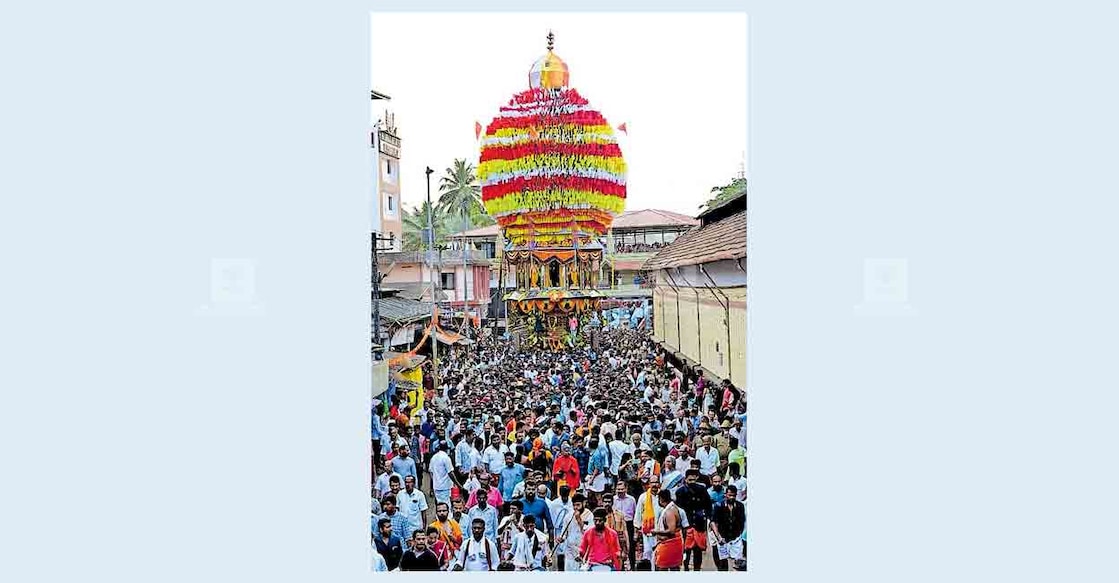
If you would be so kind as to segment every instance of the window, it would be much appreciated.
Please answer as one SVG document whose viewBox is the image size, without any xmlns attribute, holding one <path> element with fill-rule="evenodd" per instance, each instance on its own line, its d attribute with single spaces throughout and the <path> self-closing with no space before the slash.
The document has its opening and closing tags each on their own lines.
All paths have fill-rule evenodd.
<svg viewBox="0 0 1119 583">
<path fill-rule="evenodd" d="M 388 195 L 387 200 L 387 209 L 390 214 L 395 213 L 394 198 L 392 195 Z"/>
<path fill-rule="evenodd" d="M 441 282 L 440 284 L 442 289 L 446 290 L 450 290 L 455 288 L 455 274 L 452 272 L 448 273 L 441 273 Z"/>
<path fill-rule="evenodd" d="M 398 182 L 398 168 L 392 159 L 385 159 L 385 170 L 381 179 L 386 183 L 395 184 Z"/>
<path fill-rule="evenodd" d="M 669 244 L 673 242 L 677 238 L 678 234 L 677 232 L 664 232 L 663 235 L 663 240 L 665 244 Z"/>
<path fill-rule="evenodd" d="M 390 232 L 389 237 L 389 241 L 390 249 L 396 250 L 395 249 L 395 234 L 394 232 Z"/>
</svg>

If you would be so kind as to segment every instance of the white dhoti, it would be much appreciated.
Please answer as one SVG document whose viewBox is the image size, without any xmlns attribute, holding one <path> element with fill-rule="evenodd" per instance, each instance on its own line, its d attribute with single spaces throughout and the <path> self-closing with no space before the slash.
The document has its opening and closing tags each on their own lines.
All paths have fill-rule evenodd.
<svg viewBox="0 0 1119 583">
<path fill-rule="evenodd" d="M 657 541 L 655 536 L 647 535 L 642 535 L 643 539 L 643 554 L 642 552 L 643 559 L 651 561 L 653 560 L 653 551 Z"/>
</svg>

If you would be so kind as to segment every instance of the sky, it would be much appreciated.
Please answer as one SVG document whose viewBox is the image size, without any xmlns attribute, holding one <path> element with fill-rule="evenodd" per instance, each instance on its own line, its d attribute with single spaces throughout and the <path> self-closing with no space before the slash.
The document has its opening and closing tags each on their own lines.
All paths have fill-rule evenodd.
<svg viewBox="0 0 1119 583">
<path fill-rule="evenodd" d="M 424 167 L 432 166 L 432 200 L 437 198 L 438 178 L 456 157 L 477 163 L 480 148 L 474 132 L 475 120 L 486 127 L 513 95 L 528 88 L 528 70 L 546 51 L 548 30 L 555 34 L 554 52 L 568 64 L 571 85 L 615 127 L 625 122 L 629 134 L 616 132 L 628 168 L 626 210 L 653 208 L 695 215 L 714 187 L 732 181 L 747 160 L 747 30 L 745 13 L 615 13 L 372 13 L 372 88 L 391 97 L 391 101 L 373 101 L 373 122 L 382 117 L 385 107 L 394 113 L 401 142 L 401 198 L 405 207 L 419 206 L 426 197 Z"/>
</svg>

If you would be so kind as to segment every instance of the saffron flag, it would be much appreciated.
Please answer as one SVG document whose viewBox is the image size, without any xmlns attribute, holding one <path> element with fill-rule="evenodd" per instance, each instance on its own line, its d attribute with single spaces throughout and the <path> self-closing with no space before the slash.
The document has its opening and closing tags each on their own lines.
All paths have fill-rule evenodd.
<svg viewBox="0 0 1119 583">
<path fill-rule="evenodd" d="M 478 122 L 476 120 L 475 125 L 476 140 L 480 139 L 480 135 L 482 130 L 482 125 Z"/>
<path fill-rule="evenodd" d="M 624 134 L 625 132 L 628 137 L 628 132 L 627 130 L 626 123 L 622 123 L 622 124 L 618 126 L 618 130 L 623 132 Z"/>
</svg>

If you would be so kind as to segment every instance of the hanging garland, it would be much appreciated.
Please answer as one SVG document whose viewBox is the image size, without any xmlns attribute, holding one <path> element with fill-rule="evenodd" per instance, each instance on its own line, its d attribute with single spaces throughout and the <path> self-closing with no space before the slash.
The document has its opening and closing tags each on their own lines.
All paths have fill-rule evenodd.
<svg viewBox="0 0 1119 583">
<path fill-rule="evenodd" d="M 626 197 L 626 166 L 613 129 L 601 114 L 590 107 L 586 99 L 570 88 L 533 88 L 515 95 L 486 129 L 478 169 L 478 176 L 486 211 L 496 219 L 511 243 L 564 246 L 573 244 L 573 231 L 581 232 L 580 239 L 586 241 L 606 233 L 615 217 L 623 211 Z"/>
</svg>

